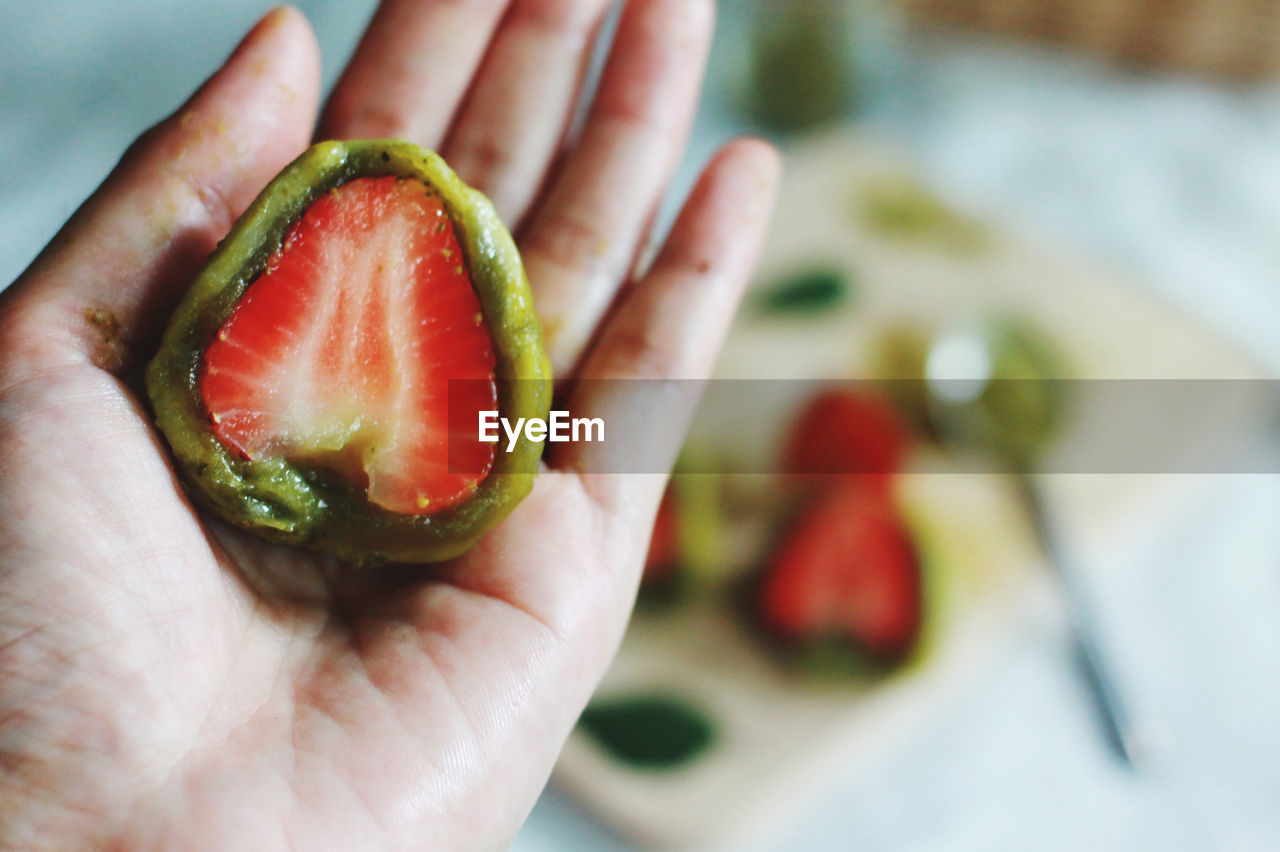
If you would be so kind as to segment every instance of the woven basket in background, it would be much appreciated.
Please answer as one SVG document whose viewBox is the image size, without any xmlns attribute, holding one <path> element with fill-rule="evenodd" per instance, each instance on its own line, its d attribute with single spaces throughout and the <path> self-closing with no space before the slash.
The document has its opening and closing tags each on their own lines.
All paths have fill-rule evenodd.
<svg viewBox="0 0 1280 852">
<path fill-rule="evenodd" d="M 914 22 L 946 25 L 1027 37 L 1076 46 L 1126 63 L 1165 67 L 1222 77 L 1253 80 L 1280 73 L 1280 0 L 903 0 Z"/>
</svg>

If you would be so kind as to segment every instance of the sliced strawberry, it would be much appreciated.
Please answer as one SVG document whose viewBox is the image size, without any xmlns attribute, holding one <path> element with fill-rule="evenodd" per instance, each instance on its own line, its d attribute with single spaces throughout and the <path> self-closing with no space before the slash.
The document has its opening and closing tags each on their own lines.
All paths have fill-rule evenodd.
<svg viewBox="0 0 1280 852">
<path fill-rule="evenodd" d="M 678 515 L 674 493 L 670 485 L 661 501 L 652 532 L 642 581 L 647 585 L 660 584 L 672 578 L 676 569 L 679 556 L 678 528 Z"/>
<path fill-rule="evenodd" d="M 867 482 L 842 476 L 816 494 L 792 524 L 769 559 L 757 590 L 757 613 L 766 629 L 789 643 L 835 638 L 848 643 L 885 663 L 901 660 L 913 647 L 920 627 L 922 608 L 921 576 L 915 548 L 887 492 Z"/>
<path fill-rule="evenodd" d="M 355 179 L 316 200 L 293 226 L 259 278 L 250 285 L 204 355 L 200 387 L 215 435 L 225 444 L 249 458 L 275 456 L 332 469 L 363 490 L 372 504 L 400 514 L 429 514 L 464 500 L 494 465 L 495 445 L 478 441 L 477 411 L 497 409 L 493 346 L 451 222 L 441 200 L 418 180 L 381 177 Z"/>
<path fill-rule="evenodd" d="M 907 447 L 907 431 L 897 411 L 887 400 L 873 393 L 842 390 L 827 390 L 818 394 L 802 409 L 787 437 L 783 458 L 783 471 L 794 475 L 859 474 L 885 485 L 902 466 Z"/>
</svg>

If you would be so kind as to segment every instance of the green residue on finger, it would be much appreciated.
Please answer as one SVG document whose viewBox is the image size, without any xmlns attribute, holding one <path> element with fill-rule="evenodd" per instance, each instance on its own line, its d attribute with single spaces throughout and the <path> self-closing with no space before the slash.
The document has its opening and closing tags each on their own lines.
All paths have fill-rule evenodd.
<svg viewBox="0 0 1280 852">
<path fill-rule="evenodd" d="M 686 763 L 707 749 L 715 739 L 713 724 L 703 712 L 685 700 L 660 694 L 646 694 L 593 701 L 580 717 L 579 726 L 616 760 L 638 769 L 671 769 Z"/>
</svg>

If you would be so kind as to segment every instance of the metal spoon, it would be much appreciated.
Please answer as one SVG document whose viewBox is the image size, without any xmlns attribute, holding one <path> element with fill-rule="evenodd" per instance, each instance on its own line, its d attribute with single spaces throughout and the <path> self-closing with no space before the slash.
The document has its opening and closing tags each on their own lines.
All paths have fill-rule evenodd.
<svg viewBox="0 0 1280 852">
<path fill-rule="evenodd" d="M 1011 324 L 991 322 L 950 331 L 934 339 L 927 348 L 924 366 L 924 390 L 929 420 L 942 441 L 958 449 L 977 449 L 995 460 L 1013 479 L 1040 546 L 1055 571 L 1066 601 L 1069 628 L 1079 671 L 1094 702 L 1111 750 L 1123 763 L 1133 768 L 1138 762 L 1138 740 L 1098 641 L 1095 615 L 1046 505 L 1037 470 L 1039 456 L 1051 439 L 1067 403 L 1065 383 L 1056 378 L 1062 374 L 1054 356 L 1043 343 Z"/>
</svg>

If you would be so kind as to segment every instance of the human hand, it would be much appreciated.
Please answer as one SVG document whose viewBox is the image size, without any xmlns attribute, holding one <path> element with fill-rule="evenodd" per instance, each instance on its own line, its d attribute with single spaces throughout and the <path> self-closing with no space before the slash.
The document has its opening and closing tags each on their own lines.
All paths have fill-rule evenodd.
<svg viewBox="0 0 1280 852">
<path fill-rule="evenodd" d="M 436 567 L 359 572 L 308 552 L 269 545 L 195 512 L 177 482 L 163 446 L 129 383 L 199 264 L 261 187 L 309 143 L 318 102 L 317 48 L 302 16 L 288 8 L 269 14 L 189 103 L 137 141 L 108 180 L 0 301 L 0 847 L 487 848 L 508 842 L 532 806 L 571 727 L 615 651 L 630 610 L 664 476 L 581 474 L 576 449 L 553 454 L 532 495 L 465 557 Z M 778 169 L 775 153 L 757 141 L 735 141 L 710 164 L 649 272 L 632 281 L 631 270 L 655 207 L 683 148 L 713 22 L 710 0 L 630 0 L 591 116 L 576 146 L 561 150 L 567 119 L 606 0 L 388 0 L 378 12 L 321 118 L 319 137 L 401 137 L 441 151 L 463 178 L 485 191 L 516 230 L 559 377 L 698 378 L 707 375 L 762 240 Z M 616 385 L 593 383 L 569 404 L 576 413 L 603 417 L 627 407 Z M 675 435 L 690 413 L 682 403 L 650 414 Z"/>
</svg>

